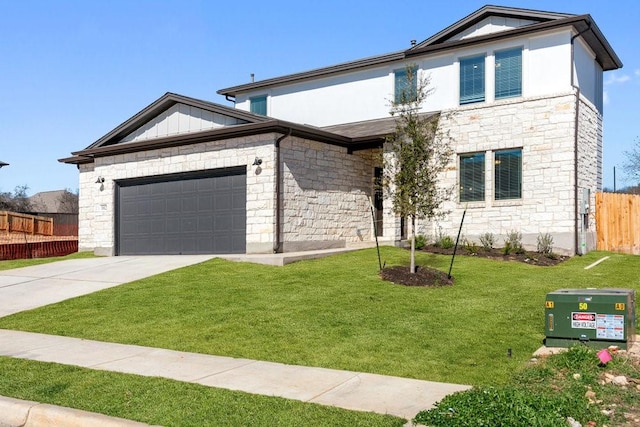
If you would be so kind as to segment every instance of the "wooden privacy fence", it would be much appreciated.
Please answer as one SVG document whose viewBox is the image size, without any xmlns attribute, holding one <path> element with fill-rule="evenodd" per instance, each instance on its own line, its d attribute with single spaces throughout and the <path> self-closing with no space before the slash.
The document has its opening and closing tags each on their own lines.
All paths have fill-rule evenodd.
<svg viewBox="0 0 640 427">
<path fill-rule="evenodd" d="M 0 231 L 4 231 L 10 233 L 16 232 L 30 234 L 45 235 L 49 236 L 53 235 L 53 219 L 51 218 L 37 216 L 4 211 L 0 211 Z"/>
<path fill-rule="evenodd" d="M 20 243 L 0 244 L 0 260 L 39 258 L 61 256 L 67 255 L 78 251 L 78 240 L 60 240 L 58 241 L 48 241 L 25 243 Z"/>
<path fill-rule="evenodd" d="M 596 193 L 596 200 L 597 249 L 631 254 L 640 255 L 640 195 L 623 194 L 615 193 Z"/>
</svg>

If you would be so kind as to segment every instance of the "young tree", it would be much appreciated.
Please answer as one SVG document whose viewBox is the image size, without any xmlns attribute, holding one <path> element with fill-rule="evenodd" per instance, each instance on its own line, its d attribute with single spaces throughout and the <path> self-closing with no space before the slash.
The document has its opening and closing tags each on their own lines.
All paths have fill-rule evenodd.
<svg viewBox="0 0 640 427">
<path fill-rule="evenodd" d="M 0 193 L 0 210 L 3 210 L 15 212 L 29 212 L 31 209 L 31 204 L 27 195 L 27 190 L 30 188 L 26 185 L 15 187 L 14 191 L 13 193 L 9 192 Z"/>
<path fill-rule="evenodd" d="M 428 219 L 432 220 L 442 215 L 441 206 L 450 196 L 451 190 L 439 185 L 440 175 L 452 159 L 453 151 L 450 146 L 449 135 L 444 133 L 439 129 L 440 113 L 434 114 L 420 113 L 421 106 L 433 90 L 429 86 L 429 78 L 419 79 L 416 66 L 406 66 L 406 78 L 403 85 L 396 85 L 396 94 L 392 104 L 392 115 L 397 119 L 394 133 L 387 137 L 383 156 L 384 174 L 383 186 L 393 205 L 393 213 L 408 218 L 410 226 L 411 258 L 410 272 L 415 274 L 415 240 L 416 220 Z"/>
<path fill-rule="evenodd" d="M 623 163 L 623 168 L 628 177 L 635 182 L 640 183 L 640 139 L 636 139 L 635 146 L 631 150 L 623 152 L 627 158 L 624 164 Z"/>
<path fill-rule="evenodd" d="M 63 193 L 61 193 L 58 199 L 60 213 L 66 213 L 77 214 L 79 211 L 79 194 L 78 189 L 74 192 L 67 188 Z"/>
</svg>

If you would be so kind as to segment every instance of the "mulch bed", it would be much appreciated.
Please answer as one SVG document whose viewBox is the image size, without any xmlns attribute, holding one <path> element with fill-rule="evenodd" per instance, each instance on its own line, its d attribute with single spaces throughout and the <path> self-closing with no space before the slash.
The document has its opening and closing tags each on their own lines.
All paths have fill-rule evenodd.
<svg viewBox="0 0 640 427">
<path fill-rule="evenodd" d="M 397 284 L 408 286 L 426 286 L 433 287 L 453 285 L 453 279 L 449 279 L 446 273 L 431 268 L 418 266 L 415 273 L 409 273 L 409 267 L 403 266 L 384 267 L 380 274 L 382 279 Z"/>
<path fill-rule="evenodd" d="M 416 273 L 412 274 L 407 266 L 384 267 L 380 273 L 381 279 L 397 284 L 408 286 L 412 286 L 435 287 L 453 285 L 454 281 L 453 278 L 448 278 L 447 274 L 439 270 L 418 266 Z M 568 259 L 568 256 L 555 255 L 549 256 L 543 255 L 535 252 L 513 253 L 505 255 L 501 249 L 494 248 L 490 250 L 486 250 L 481 248 L 474 252 L 471 252 L 464 248 L 459 247 L 456 253 L 456 257 L 461 256 L 472 256 L 503 261 L 514 261 L 539 266 L 554 266 Z M 427 245 L 420 251 L 445 255 L 453 255 L 453 248 L 446 249 L 432 245 Z"/>
</svg>

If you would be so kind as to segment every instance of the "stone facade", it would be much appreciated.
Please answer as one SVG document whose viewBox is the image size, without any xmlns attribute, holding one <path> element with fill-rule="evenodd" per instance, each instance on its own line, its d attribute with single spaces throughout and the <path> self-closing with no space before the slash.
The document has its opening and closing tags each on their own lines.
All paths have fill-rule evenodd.
<svg viewBox="0 0 640 427">
<path fill-rule="evenodd" d="M 373 186 L 374 156 L 371 150 L 357 151 L 350 155 L 345 148 L 295 138 L 286 138 L 281 145 L 283 165 L 282 225 L 283 250 L 287 252 L 312 249 L 343 247 L 360 243 L 373 241 L 373 226 L 370 204 Z"/>
<path fill-rule="evenodd" d="M 247 220 L 246 253 L 270 253 L 274 252 L 275 236 L 276 158 L 275 141 L 281 134 L 265 134 L 240 138 L 96 158 L 95 163 L 82 165 L 80 171 L 79 242 L 80 250 L 94 250 L 97 254 L 110 255 L 115 254 L 116 192 L 117 181 L 143 177 L 159 177 L 163 175 L 241 166 L 247 167 L 247 185 L 246 202 Z M 300 250 L 333 248 L 372 242 L 372 222 L 369 198 L 372 194 L 374 156 L 370 150 L 360 151 L 350 154 L 343 148 L 289 136 L 281 144 L 282 177 L 281 232 L 282 249 L 288 252 Z M 263 160 L 259 168 L 251 164 L 257 156 Z M 104 177 L 104 183 L 97 183 L 99 177 Z"/>
<path fill-rule="evenodd" d="M 79 250 L 95 250 L 96 254 L 113 255 L 115 248 L 115 197 L 116 181 L 142 177 L 151 177 L 179 173 L 242 166 L 247 167 L 247 252 L 271 252 L 274 237 L 275 165 L 274 140 L 281 135 L 265 134 L 189 145 L 171 148 L 144 151 L 96 158 L 93 164 L 81 165 L 80 172 L 79 235 Z M 252 164 L 256 156 L 263 159 L 259 172 Z M 99 177 L 104 177 L 104 183 L 96 183 Z"/>
<path fill-rule="evenodd" d="M 443 220 L 419 223 L 417 232 L 433 238 L 442 232 L 455 238 L 465 206 L 467 210 L 462 232 L 466 238 L 478 242 L 481 234 L 489 232 L 498 237 L 499 245 L 510 231 L 521 232 L 526 249 L 535 249 L 539 233 L 550 233 L 554 239 L 554 252 L 574 254 L 575 246 L 575 166 L 575 133 L 576 97 L 574 93 L 561 93 L 553 96 L 498 101 L 489 105 L 475 105 L 459 108 L 444 115 L 440 125 L 444 132 L 449 131 L 456 156 L 442 177 L 443 187 L 454 189 L 452 199 L 442 207 L 448 213 Z M 598 188 L 598 148 L 601 144 L 601 117 L 587 101 L 582 100 L 580 106 L 579 139 L 579 188 L 589 188 L 593 196 Z M 494 173 L 493 154 L 496 150 L 522 148 L 522 198 L 510 200 L 494 200 Z M 458 154 L 485 152 L 485 200 L 480 202 L 459 203 Z M 395 218 L 395 227 L 388 226 L 397 238 L 399 220 Z"/>
</svg>

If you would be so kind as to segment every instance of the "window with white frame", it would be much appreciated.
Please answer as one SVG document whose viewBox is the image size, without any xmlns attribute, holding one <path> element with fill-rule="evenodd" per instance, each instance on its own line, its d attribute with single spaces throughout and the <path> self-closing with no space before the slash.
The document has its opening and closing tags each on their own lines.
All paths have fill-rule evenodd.
<svg viewBox="0 0 640 427">
<path fill-rule="evenodd" d="M 501 200 L 518 199 L 522 197 L 522 148 L 497 151 L 494 152 L 494 200 Z"/>
<path fill-rule="evenodd" d="M 500 99 L 504 98 L 522 96 L 522 48 L 516 48 L 503 51 L 495 52 L 495 99 Z"/>
<path fill-rule="evenodd" d="M 459 202 L 473 202 L 485 200 L 485 153 L 470 153 L 459 155 Z"/>
<path fill-rule="evenodd" d="M 485 56 L 483 55 L 462 59 L 460 59 L 460 104 L 466 104 L 485 101 Z"/>
</svg>

